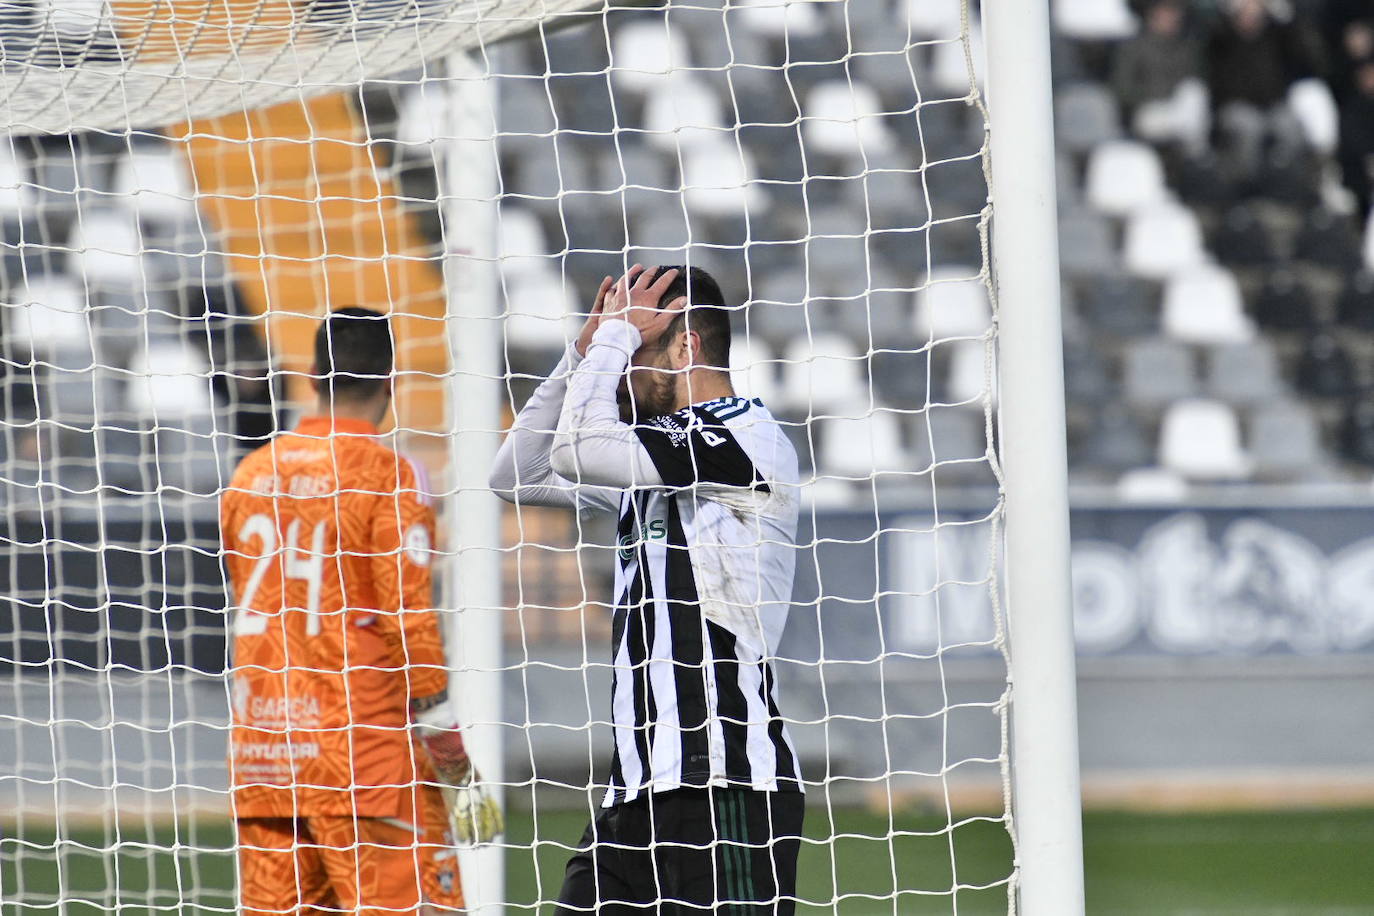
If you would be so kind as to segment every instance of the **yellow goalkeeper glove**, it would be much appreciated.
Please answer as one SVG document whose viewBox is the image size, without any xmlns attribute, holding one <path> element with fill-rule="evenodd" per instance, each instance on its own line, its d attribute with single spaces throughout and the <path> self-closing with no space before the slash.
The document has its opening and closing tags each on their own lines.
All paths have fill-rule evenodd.
<svg viewBox="0 0 1374 916">
<path fill-rule="evenodd" d="M 444 703 L 414 714 L 415 732 L 427 752 L 436 773 L 455 835 L 465 845 L 488 843 L 499 837 L 505 828 L 500 807 L 478 777 L 466 751 L 459 726 L 452 719 Z"/>
<path fill-rule="evenodd" d="M 441 786 L 452 826 L 458 841 L 464 845 L 478 845 L 492 842 L 502 835 L 504 828 L 504 821 L 501 809 L 495 798 L 491 795 L 474 770 L 470 770 L 467 778 L 461 784 Z"/>
</svg>

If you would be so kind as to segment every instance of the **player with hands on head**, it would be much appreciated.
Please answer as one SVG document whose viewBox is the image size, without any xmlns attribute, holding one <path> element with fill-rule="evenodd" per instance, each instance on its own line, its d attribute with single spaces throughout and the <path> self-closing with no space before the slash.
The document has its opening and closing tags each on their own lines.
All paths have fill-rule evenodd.
<svg viewBox="0 0 1374 916">
<path fill-rule="evenodd" d="M 773 663 L 790 604 L 795 559 L 799 477 L 795 450 L 764 404 L 735 394 L 729 377 L 730 309 L 713 277 L 698 268 L 634 268 L 619 280 L 603 279 L 586 323 L 555 369 L 520 411 L 492 469 L 491 487 L 510 502 L 617 514 L 611 715 L 614 746 L 601 813 L 591 821 L 567 867 L 557 914 L 703 914 L 741 907 L 752 913 L 790 916 L 795 910 L 795 879 L 804 809 L 802 776 L 778 701 Z"/>
</svg>

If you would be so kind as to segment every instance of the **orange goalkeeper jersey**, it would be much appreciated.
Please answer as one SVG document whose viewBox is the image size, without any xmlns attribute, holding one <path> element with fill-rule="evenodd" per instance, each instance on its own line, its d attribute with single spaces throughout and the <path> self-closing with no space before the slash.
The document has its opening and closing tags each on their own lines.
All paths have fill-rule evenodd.
<svg viewBox="0 0 1374 916">
<path fill-rule="evenodd" d="M 447 679 L 441 634 L 430 594 L 435 518 L 427 496 L 419 491 L 415 467 L 376 440 L 377 428 L 364 422 L 314 416 L 243 459 L 221 501 L 221 532 L 234 598 L 231 775 L 237 817 L 280 817 L 346 814 L 380 817 L 410 814 L 412 784 L 432 775 L 408 732 L 409 700 L 445 690 Z"/>
</svg>

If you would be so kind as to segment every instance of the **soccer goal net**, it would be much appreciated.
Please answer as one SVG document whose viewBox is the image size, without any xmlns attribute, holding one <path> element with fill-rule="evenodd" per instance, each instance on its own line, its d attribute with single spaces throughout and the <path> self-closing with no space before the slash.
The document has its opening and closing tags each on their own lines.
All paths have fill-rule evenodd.
<svg viewBox="0 0 1374 916">
<path fill-rule="evenodd" d="M 471 751 L 506 807 L 505 837 L 463 862 L 469 902 L 484 912 L 545 913 L 556 903 L 565 863 L 603 796 L 614 748 L 612 678 L 632 674 L 612 651 L 616 520 L 497 500 L 486 479 L 499 436 L 576 336 L 601 280 L 637 263 L 701 266 L 719 281 L 732 315 L 731 379 L 738 395 L 768 406 L 800 459 L 793 605 L 768 662 L 807 798 L 797 911 L 854 914 L 989 911 L 1014 907 L 1017 880 L 1008 743 L 1010 691 L 1000 572 L 1004 494 L 998 460 L 997 326 L 990 245 L 989 134 L 978 7 L 969 0 L 697 1 L 589 6 L 582 0 L 28 0 L 0 3 L 0 232 L 0 677 L 0 886 L 6 913 L 233 913 L 237 879 L 228 761 L 234 601 L 223 570 L 217 504 L 239 459 L 314 410 L 311 339 L 322 314 L 354 304 L 389 313 L 396 341 L 395 407 L 381 437 L 424 469 L 441 520 L 435 568 L 455 688 Z"/>
</svg>

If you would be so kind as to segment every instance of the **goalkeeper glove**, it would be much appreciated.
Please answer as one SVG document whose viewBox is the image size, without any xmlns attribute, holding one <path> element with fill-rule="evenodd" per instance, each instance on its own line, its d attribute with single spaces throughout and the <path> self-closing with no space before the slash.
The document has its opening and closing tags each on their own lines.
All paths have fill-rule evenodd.
<svg viewBox="0 0 1374 916">
<path fill-rule="evenodd" d="M 490 842 L 500 836 L 504 828 L 502 813 L 496 801 L 481 782 L 466 751 L 458 725 L 453 722 L 444 703 L 416 715 L 416 732 L 435 770 L 455 834 L 464 845 L 475 845 Z"/>
</svg>

